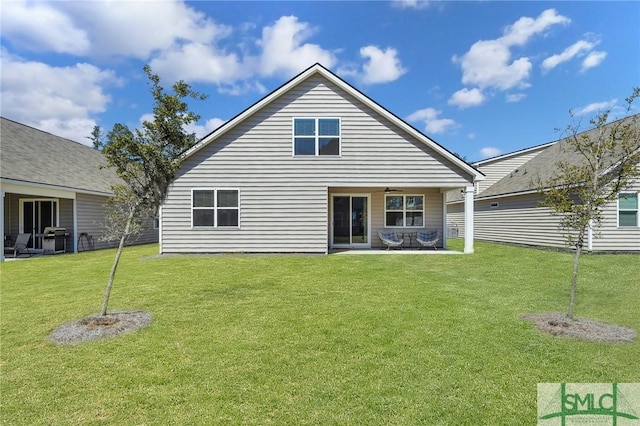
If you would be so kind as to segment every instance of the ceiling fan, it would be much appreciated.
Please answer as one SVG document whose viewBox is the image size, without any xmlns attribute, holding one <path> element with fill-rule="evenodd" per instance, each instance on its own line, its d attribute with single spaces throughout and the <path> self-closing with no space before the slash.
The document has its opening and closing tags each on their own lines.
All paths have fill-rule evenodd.
<svg viewBox="0 0 640 426">
<path fill-rule="evenodd" d="M 399 192 L 403 192 L 403 190 L 389 187 L 387 187 L 382 191 L 375 191 L 378 192 L 384 192 L 385 194 Z"/>
</svg>

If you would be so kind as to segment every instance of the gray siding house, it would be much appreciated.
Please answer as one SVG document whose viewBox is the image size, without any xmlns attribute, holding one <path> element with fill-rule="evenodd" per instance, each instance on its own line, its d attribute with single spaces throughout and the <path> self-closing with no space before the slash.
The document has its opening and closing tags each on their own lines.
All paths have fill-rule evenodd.
<svg viewBox="0 0 640 426">
<path fill-rule="evenodd" d="M 19 233 L 31 233 L 30 247 L 36 250 L 42 249 L 43 240 L 40 234 L 48 227 L 63 227 L 67 230 L 66 252 L 77 252 L 90 248 L 87 239 L 78 237 L 82 234 L 93 237 L 94 248 L 104 248 L 112 245 L 99 239 L 103 235 L 104 213 L 104 204 L 111 195 L 110 185 L 120 180 L 112 170 L 99 168 L 106 163 L 103 155 L 95 149 L 5 118 L 0 118 L 0 215 L 0 229 L 5 241 L 15 240 Z M 157 242 L 158 233 L 150 222 L 149 229 L 136 238 L 132 238 L 129 243 Z"/>
<path fill-rule="evenodd" d="M 539 175 L 544 182 L 555 173 L 556 162 L 564 160 L 571 162 L 582 161 L 582 156 L 566 148 L 566 138 L 558 141 L 477 162 L 472 164 L 485 174 L 490 185 L 482 183 L 475 197 L 474 224 L 475 238 L 481 240 L 537 246 L 558 247 L 566 247 L 566 232 L 560 228 L 559 217 L 551 215 L 550 209 L 539 206 L 542 198 L 536 191 L 534 182 Z M 592 229 L 589 234 L 586 249 L 594 251 L 619 251 L 640 252 L 640 212 L 639 207 L 640 182 L 636 182 L 630 187 L 625 189 L 616 201 L 609 203 L 604 210 L 604 217 L 599 229 Z M 464 212 L 462 198 L 455 191 L 448 194 L 449 221 L 458 225 L 464 235 Z M 640 116 L 632 116 L 624 120 L 637 120 Z"/>
<path fill-rule="evenodd" d="M 447 210 L 444 196 L 448 190 L 464 188 L 467 194 L 466 209 L 468 216 L 473 214 L 473 184 L 484 177 L 478 171 L 317 63 L 303 72 L 204 138 L 187 153 L 161 209 L 160 253 L 273 252 L 326 253 L 335 248 L 370 248 L 382 246 L 376 230 L 389 227 L 409 235 L 419 229 L 445 230 Z M 465 252 L 473 252 L 473 221 L 471 215 L 466 230 Z M 447 245 L 444 238 L 438 246 Z"/>
</svg>

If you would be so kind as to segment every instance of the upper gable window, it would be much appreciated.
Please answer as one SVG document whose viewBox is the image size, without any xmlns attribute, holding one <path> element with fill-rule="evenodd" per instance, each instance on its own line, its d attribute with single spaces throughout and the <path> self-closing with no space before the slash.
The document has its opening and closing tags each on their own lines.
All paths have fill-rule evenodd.
<svg viewBox="0 0 640 426">
<path fill-rule="evenodd" d="M 293 132 L 294 146 L 293 145 L 294 156 L 340 155 L 341 135 L 339 118 L 294 118 Z"/>
</svg>

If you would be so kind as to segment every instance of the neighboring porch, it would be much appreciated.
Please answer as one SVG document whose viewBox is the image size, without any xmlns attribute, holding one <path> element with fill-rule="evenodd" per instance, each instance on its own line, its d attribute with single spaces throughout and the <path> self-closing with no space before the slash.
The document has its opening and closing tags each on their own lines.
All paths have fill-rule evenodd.
<svg viewBox="0 0 640 426">
<path fill-rule="evenodd" d="M 0 233 L 3 237 L 3 246 L 10 246 L 20 234 L 29 234 L 28 248 L 32 253 L 41 254 L 45 252 L 74 253 L 95 248 L 91 241 L 98 239 L 104 218 L 103 206 L 108 197 L 100 195 L 76 192 L 70 190 L 3 179 L 0 189 Z M 64 249 L 50 239 L 50 235 L 45 233 L 46 228 L 64 228 Z M 53 243 L 53 250 L 49 246 Z M 4 251 L 0 260 L 4 258 Z"/>
<path fill-rule="evenodd" d="M 35 190 L 28 188 L 18 192 L 14 192 L 5 184 L 2 189 L 1 205 L 2 219 L 0 223 L 4 247 L 14 245 L 20 233 L 30 235 L 27 244 L 29 252 L 33 254 L 71 252 L 77 252 L 76 237 L 76 206 L 75 193 L 60 191 Z M 59 231 L 57 237 L 51 228 L 64 228 L 62 236 Z"/>
<path fill-rule="evenodd" d="M 381 241 L 378 235 L 379 230 L 395 231 L 404 240 L 400 248 L 404 250 L 418 251 L 421 247 L 416 238 L 418 231 L 438 231 L 440 235 L 439 241 L 435 244 L 436 249 L 441 251 L 447 248 L 447 219 L 446 192 L 453 188 L 403 187 L 331 187 L 328 191 L 329 218 L 328 229 L 329 251 L 333 252 L 346 249 L 357 250 L 386 250 L 387 246 Z M 464 253 L 473 253 L 473 219 L 465 223 L 465 240 Z M 465 214 L 473 217 L 473 188 L 462 190 L 466 193 Z"/>
</svg>

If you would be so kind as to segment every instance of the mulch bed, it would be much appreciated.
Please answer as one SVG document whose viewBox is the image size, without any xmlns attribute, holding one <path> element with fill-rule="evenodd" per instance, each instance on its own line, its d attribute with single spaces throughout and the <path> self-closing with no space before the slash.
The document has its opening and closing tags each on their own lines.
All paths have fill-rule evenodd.
<svg viewBox="0 0 640 426">
<path fill-rule="evenodd" d="M 636 331 L 630 328 L 621 326 L 604 324 L 599 322 L 582 319 L 569 319 L 566 314 L 558 313 L 544 313 L 540 314 L 523 314 L 522 319 L 533 322 L 541 332 L 557 336 L 561 336 L 578 339 L 605 342 L 633 342 L 636 337 Z"/>
<path fill-rule="evenodd" d="M 149 313 L 142 311 L 134 311 L 130 312 L 123 312 L 109 313 L 105 316 L 95 315 L 77 320 L 63 325 L 53 330 L 50 334 L 50 338 L 54 343 L 63 344 L 74 344 L 103 339 L 112 338 L 120 335 L 138 330 L 146 326 L 151 322 L 152 318 Z"/>
</svg>

